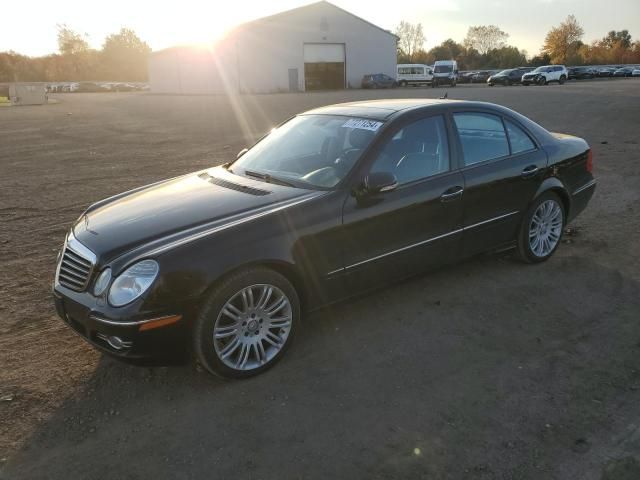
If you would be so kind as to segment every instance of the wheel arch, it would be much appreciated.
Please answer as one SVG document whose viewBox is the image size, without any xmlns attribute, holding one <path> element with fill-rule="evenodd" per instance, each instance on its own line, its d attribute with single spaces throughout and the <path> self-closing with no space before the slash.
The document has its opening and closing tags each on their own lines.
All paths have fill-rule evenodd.
<svg viewBox="0 0 640 480">
<path fill-rule="evenodd" d="M 308 296 L 302 276 L 293 264 L 287 262 L 282 260 L 270 259 L 252 261 L 239 265 L 227 270 L 212 281 L 206 288 L 200 299 L 206 299 L 214 288 L 227 278 L 239 271 L 254 268 L 258 268 L 262 267 L 273 270 L 286 278 L 292 285 L 298 294 L 301 306 L 303 309 L 308 299 Z"/>
<path fill-rule="evenodd" d="M 556 193 L 562 200 L 565 211 L 566 218 L 570 218 L 571 198 L 567 189 L 558 177 L 549 177 L 543 181 L 533 198 L 532 202 L 543 194 L 550 191 Z"/>
</svg>

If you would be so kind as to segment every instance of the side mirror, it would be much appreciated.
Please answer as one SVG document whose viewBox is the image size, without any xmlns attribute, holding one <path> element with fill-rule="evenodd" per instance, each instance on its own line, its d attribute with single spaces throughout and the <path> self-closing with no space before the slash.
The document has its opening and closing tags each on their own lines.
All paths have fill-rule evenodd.
<svg viewBox="0 0 640 480">
<path fill-rule="evenodd" d="M 361 188 L 361 193 L 368 195 L 374 195 L 395 190 L 398 186 L 398 182 L 396 176 L 389 172 L 373 172 L 364 178 Z"/>
<path fill-rule="evenodd" d="M 245 154 L 248 150 L 248 148 L 245 148 L 243 149 L 239 152 L 238 153 L 236 159 L 238 159 Z"/>
</svg>

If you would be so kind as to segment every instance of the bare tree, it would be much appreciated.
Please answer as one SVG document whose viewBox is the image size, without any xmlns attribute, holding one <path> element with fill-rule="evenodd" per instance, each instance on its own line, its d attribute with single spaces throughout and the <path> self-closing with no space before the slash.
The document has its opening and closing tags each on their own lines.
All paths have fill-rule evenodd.
<svg viewBox="0 0 640 480">
<path fill-rule="evenodd" d="M 473 26 L 469 27 L 466 38 L 464 40 L 464 45 L 469 48 L 473 48 L 482 54 L 486 54 L 492 50 L 504 47 L 509 35 L 498 27 L 494 25 L 481 25 L 479 26 Z"/>
<path fill-rule="evenodd" d="M 398 44 L 399 56 L 406 58 L 409 62 L 413 61 L 416 53 L 424 48 L 423 47 L 426 40 L 424 35 L 423 28 L 421 23 L 413 24 L 402 20 L 394 33 L 399 37 Z"/>
<path fill-rule="evenodd" d="M 575 56 L 582 44 L 581 39 L 584 33 L 583 29 L 577 21 L 574 15 L 569 15 L 565 21 L 561 23 L 558 27 L 554 27 L 547 33 L 543 47 L 542 52 L 549 55 L 553 63 L 566 63 L 568 58 Z"/>
</svg>

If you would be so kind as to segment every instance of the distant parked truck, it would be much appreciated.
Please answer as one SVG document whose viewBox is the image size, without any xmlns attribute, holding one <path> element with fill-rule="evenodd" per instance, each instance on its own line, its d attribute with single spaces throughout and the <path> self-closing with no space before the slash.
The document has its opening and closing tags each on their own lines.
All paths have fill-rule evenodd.
<svg viewBox="0 0 640 480">
<path fill-rule="evenodd" d="M 9 87 L 9 99 L 12 105 L 41 105 L 47 103 L 48 99 L 46 85 L 39 83 L 12 83 Z"/>
<path fill-rule="evenodd" d="M 458 78 L 458 68 L 456 60 L 439 60 L 434 63 L 434 76 L 432 84 L 432 88 L 440 85 L 449 85 L 455 88 Z"/>
<path fill-rule="evenodd" d="M 397 64 L 397 79 L 398 85 L 402 86 L 426 84 L 431 84 L 433 77 L 433 71 L 430 66 L 422 64 Z"/>
</svg>

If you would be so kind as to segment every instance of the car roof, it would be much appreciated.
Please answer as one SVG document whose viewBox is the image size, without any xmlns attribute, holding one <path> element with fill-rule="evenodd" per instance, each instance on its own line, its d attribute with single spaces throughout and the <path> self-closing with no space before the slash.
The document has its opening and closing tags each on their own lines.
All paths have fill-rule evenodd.
<svg viewBox="0 0 640 480">
<path fill-rule="evenodd" d="M 350 116 L 380 120 L 385 120 L 399 112 L 428 107 L 435 107 L 443 105 L 453 105 L 460 106 L 489 108 L 498 106 L 490 103 L 473 101 L 442 99 L 383 99 L 379 100 L 358 101 L 325 106 L 304 112 L 303 114 L 317 114 Z"/>
</svg>

